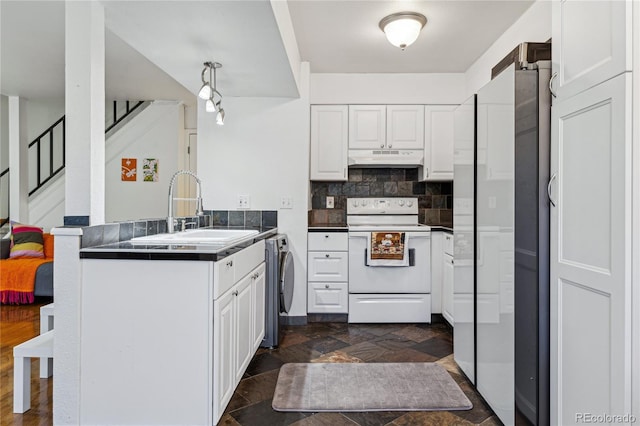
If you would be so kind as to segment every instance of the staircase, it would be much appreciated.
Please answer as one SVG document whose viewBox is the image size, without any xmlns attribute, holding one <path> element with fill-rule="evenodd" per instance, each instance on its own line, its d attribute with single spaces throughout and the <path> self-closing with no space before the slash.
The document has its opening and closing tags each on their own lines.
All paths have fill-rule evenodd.
<svg viewBox="0 0 640 426">
<path fill-rule="evenodd" d="M 28 145 L 29 167 L 29 198 L 37 194 L 46 186 L 50 186 L 55 177 L 60 175 L 65 167 L 65 116 L 62 116 Z M 107 109 L 105 116 L 105 133 L 107 137 L 115 133 L 123 126 L 149 105 L 150 101 L 113 101 L 112 108 Z M 9 175 L 10 167 L 0 172 L 0 193 L 3 201 L 0 205 L 0 226 L 9 219 Z"/>
</svg>

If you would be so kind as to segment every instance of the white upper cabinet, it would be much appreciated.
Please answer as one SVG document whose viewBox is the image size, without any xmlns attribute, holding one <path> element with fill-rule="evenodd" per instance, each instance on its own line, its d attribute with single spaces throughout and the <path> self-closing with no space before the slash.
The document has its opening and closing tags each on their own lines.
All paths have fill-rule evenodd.
<svg viewBox="0 0 640 426">
<path fill-rule="evenodd" d="M 386 148 L 386 106 L 382 105 L 349 105 L 349 141 L 348 145 L 349 149 L 377 149 Z"/>
<path fill-rule="evenodd" d="M 386 139 L 387 148 L 394 149 L 412 149 L 419 150 L 423 149 L 424 143 L 424 106 L 420 105 L 388 105 L 386 109 L 386 120 L 387 124 Z"/>
<path fill-rule="evenodd" d="M 553 72 L 555 73 L 552 84 L 554 93 L 559 97 L 567 98 L 631 69 L 632 61 L 631 10 L 633 1 L 578 1 L 564 0 L 553 2 L 552 41 Z"/>
<path fill-rule="evenodd" d="M 457 106 L 445 105 L 426 105 L 424 109 L 424 166 L 422 170 L 422 180 L 431 181 L 453 180 L 454 126 L 454 111 Z"/>
<path fill-rule="evenodd" d="M 324 181 L 347 181 L 348 122 L 348 107 L 344 105 L 313 105 L 311 109 L 311 131 L 310 154 L 310 180 Z"/>
</svg>

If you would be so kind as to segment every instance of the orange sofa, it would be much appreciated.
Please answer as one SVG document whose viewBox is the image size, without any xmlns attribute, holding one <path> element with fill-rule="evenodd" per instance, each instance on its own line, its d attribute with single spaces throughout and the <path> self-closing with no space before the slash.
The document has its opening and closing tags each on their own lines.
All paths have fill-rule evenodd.
<svg viewBox="0 0 640 426">
<path fill-rule="evenodd" d="M 9 259 L 9 239 L 0 240 L 0 304 L 24 304 L 33 303 L 35 296 L 44 296 L 53 297 L 53 278 L 54 236 L 44 232 L 44 258 L 25 258 Z"/>
</svg>

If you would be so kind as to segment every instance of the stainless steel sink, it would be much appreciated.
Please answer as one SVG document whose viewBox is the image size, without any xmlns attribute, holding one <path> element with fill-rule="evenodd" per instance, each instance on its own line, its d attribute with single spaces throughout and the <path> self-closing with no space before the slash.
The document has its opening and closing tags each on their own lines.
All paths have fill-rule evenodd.
<svg viewBox="0 0 640 426">
<path fill-rule="evenodd" d="M 260 232 L 256 230 L 211 229 L 194 229 L 181 232 L 157 234 L 143 237 L 137 237 L 130 240 L 131 244 L 143 244 L 147 245 L 154 244 L 208 244 L 220 246 L 239 242 L 253 238 Z"/>
</svg>

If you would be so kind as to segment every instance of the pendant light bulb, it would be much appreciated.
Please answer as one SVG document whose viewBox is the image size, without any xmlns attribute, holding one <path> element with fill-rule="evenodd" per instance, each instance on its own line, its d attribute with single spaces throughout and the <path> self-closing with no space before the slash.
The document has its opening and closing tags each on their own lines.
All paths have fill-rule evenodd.
<svg viewBox="0 0 640 426">
<path fill-rule="evenodd" d="M 216 108 L 212 97 L 209 97 L 205 103 L 205 111 L 208 112 L 215 112 L 216 110 Z"/>
<path fill-rule="evenodd" d="M 221 106 L 218 111 L 216 119 L 216 123 L 221 126 L 224 125 L 224 121 L 225 113 L 223 108 Z"/>
<path fill-rule="evenodd" d="M 212 92 L 211 87 L 209 83 L 204 83 L 198 93 L 199 98 L 206 100 L 210 98 Z"/>
</svg>

